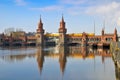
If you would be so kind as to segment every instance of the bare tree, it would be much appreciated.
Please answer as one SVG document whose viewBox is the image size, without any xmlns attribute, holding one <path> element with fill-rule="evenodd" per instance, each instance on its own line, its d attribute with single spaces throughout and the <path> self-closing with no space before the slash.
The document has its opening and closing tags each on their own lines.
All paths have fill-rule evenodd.
<svg viewBox="0 0 120 80">
<path fill-rule="evenodd" d="M 15 29 L 13 28 L 8 28 L 4 30 L 5 35 L 10 36 L 11 33 L 15 31 Z"/>
</svg>

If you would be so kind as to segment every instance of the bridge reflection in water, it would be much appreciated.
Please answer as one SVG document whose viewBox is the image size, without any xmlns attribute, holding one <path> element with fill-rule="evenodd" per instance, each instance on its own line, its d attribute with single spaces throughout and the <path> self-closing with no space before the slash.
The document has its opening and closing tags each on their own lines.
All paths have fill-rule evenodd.
<svg viewBox="0 0 120 80">
<path fill-rule="evenodd" d="M 7 61 L 16 61 L 14 60 L 19 61 L 25 59 L 27 57 L 35 57 L 36 59 L 40 74 L 42 75 L 42 71 L 44 66 L 44 62 L 46 62 L 46 58 L 45 60 L 46 57 L 55 58 L 59 58 L 58 60 L 60 68 L 60 69 L 62 76 L 63 76 L 66 69 L 67 58 L 78 58 L 76 59 L 80 58 L 80 59 L 82 58 L 83 60 L 88 59 L 94 59 L 94 69 L 95 67 L 95 57 L 100 56 L 101 56 L 102 63 L 105 65 L 104 62 L 105 64 L 105 58 L 110 57 L 112 57 L 112 55 L 109 50 L 110 49 L 100 49 L 102 48 L 97 49 L 93 49 L 89 47 L 68 47 L 63 46 L 59 47 L 47 48 L 39 47 L 35 48 L 36 53 L 35 51 L 35 53 L 33 52 L 30 53 L 30 52 L 23 54 L 12 54 L 1 56 L 0 57 L 1 58 Z M 120 80 L 120 71 L 116 68 L 115 67 L 116 76 L 116 80 Z"/>
<path fill-rule="evenodd" d="M 37 55 L 37 60 L 40 71 L 41 72 L 43 65 L 44 60 L 44 56 L 56 58 L 56 57 L 59 58 L 60 69 L 63 75 L 64 74 L 65 66 L 66 68 L 67 57 L 77 58 L 81 58 L 86 59 L 87 58 L 94 59 L 96 55 L 97 56 L 101 56 L 102 62 L 103 64 L 106 57 L 112 57 L 112 55 L 109 50 L 110 49 L 95 49 L 84 47 L 70 47 L 60 46 L 62 47 L 55 48 L 51 51 L 43 51 L 43 48 L 39 47 L 41 48 L 38 48 Z M 57 50 L 59 51 L 56 51 Z M 56 53 L 57 52 L 59 53 Z"/>
</svg>

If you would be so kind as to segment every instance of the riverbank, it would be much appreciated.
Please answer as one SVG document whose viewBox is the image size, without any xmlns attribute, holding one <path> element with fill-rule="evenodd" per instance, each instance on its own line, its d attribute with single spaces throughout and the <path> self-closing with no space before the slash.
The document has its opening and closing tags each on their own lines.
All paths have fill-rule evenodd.
<svg viewBox="0 0 120 80">
<path fill-rule="evenodd" d="M 112 42 L 110 46 L 110 48 L 112 55 L 113 60 L 116 66 L 120 69 L 120 42 Z"/>
<path fill-rule="evenodd" d="M 118 66 L 119 70 L 120 68 L 120 50 L 118 51 L 117 51 L 112 54 L 113 56 L 113 60 L 116 66 Z"/>
</svg>

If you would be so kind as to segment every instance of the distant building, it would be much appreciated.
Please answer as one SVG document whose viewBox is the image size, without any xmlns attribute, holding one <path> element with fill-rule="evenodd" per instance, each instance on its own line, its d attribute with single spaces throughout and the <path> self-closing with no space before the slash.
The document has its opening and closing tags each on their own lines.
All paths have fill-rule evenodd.
<svg viewBox="0 0 120 80">
<path fill-rule="evenodd" d="M 35 36 L 37 34 L 34 32 L 30 32 L 26 33 L 26 36 Z"/>
<path fill-rule="evenodd" d="M 23 31 L 18 31 L 20 32 L 11 32 L 11 35 L 10 36 L 14 38 L 19 37 L 25 37 L 26 35 L 27 34 Z"/>
</svg>

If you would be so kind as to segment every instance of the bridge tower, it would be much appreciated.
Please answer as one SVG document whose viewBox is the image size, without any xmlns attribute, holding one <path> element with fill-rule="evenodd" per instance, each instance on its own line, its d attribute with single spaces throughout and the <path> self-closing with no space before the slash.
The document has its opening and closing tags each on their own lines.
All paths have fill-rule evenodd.
<svg viewBox="0 0 120 80">
<path fill-rule="evenodd" d="M 117 29 L 115 27 L 114 32 L 114 39 L 113 39 L 116 43 L 117 39 Z"/>
<path fill-rule="evenodd" d="M 62 15 L 62 19 L 60 23 L 59 34 L 59 43 L 60 47 L 61 45 L 65 46 L 66 44 L 66 35 L 67 29 L 65 28 L 65 24 L 63 16 Z"/>
<path fill-rule="evenodd" d="M 104 30 L 103 28 L 101 34 L 102 32 L 102 37 L 104 34 Z"/>
<path fill-rule="evenodd" d="M 38 29 L 35 31 L 37 31 L 36 35 L 37 39 L 36 45 L 39 46 L 44 46 L 44 33 L 43 24 L 41 19 L 41 15 L 40 18 L 40 20 L 38 24 Z"/>
<path fill-rule="evenodd" d="M 102 36 L 101 37 L 101 41 L 104 42 L 104 33 L 105 35 L 104 27 L 101 32 Z"/>
</svg>

